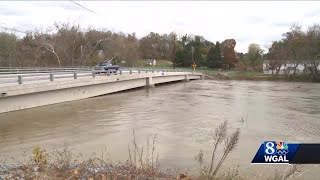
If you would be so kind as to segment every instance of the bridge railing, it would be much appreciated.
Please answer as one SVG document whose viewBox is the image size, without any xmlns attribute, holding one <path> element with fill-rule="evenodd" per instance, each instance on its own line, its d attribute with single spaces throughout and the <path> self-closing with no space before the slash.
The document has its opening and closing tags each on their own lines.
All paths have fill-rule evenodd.
<svg viewBox="0 0 320 180">
<path fill-rule="evenodd" d="M 41 73 L 58 72 L 74 72 L 85 71 L 89 71 L 93 69 L 88 67 L 89 68 L 71 67 L 73 68 L 67 67 L 61 68 L 51 67 L 53 68 L 47 67 L 10 67 L 12 68 L 4 67 L 0 67 L 0 75 L 5 74 L 17 74 L 34 73 Z"/>
<path fill-rule="evenodd" d="M 22 71 L 15 73 L 0 74 L 0 86 L 5 84 L 9 85 L 16 84 L 24 84 L 30 82 L 34 82 L 53 81 L 58 79 L 71 78 L 76 79 L 79 77 L 86 77 L 90 76 L 94 77 L 99 76 L 108 76 L 115 75 L 132 74 L 149 73 L 153 73 L 176 72 L 187 72 L 186 70 L 172 69 L 165 69 L 133 68 L 129 68 L 121 69 L 117 71 L 99 71 L 90 69 L 71 68 L 73 69 L 57 68 L 50 69 L 46 69 L 42 71 L 36 71 L 35 69 L 31 69 L 32 71 L 24 71 L 24 73 L 21 73 Z M 57 69 L 59 71 L 53 71 Z M 28 70 L 31 70 L 29 69 L 25 68 Z M 0 69 L 1 72 L 1 66 Z M 187 71 L 190 72 L 192 71 Z"/>
<path fill-rule="evenodd" d="M 61 68 L 55 67 L 0 67 L 0 75 L 7 74 L 17 74 L 36 73 L 45 73 L 64 72 L 79 72 L 92 71 L 94 67 L 65 67 Z M 126 67 L 121 67 L 122 70 L 135 70 L 139 69 L 142 71 L 150 71 L 155 70 L 155 71 L 159 70 L 174 71 L 178 72 L 180 71 L 189 72 L 187 71 L 191 72 L 193 70 L 183 69 L 179 69 L 177 68 L 176 70 L 172 69 L 162 68 L 146 68 Z"/>
</svg>

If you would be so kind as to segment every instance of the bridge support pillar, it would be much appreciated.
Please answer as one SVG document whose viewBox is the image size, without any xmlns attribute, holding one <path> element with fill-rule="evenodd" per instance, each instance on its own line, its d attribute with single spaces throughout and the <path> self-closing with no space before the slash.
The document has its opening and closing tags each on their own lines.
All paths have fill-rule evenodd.
<svg viewBox="0 0 320 180">
<path fill-rule="evenodd" d="M 146 87 L 151 88 L 155 87 L 155 85 L 154 85 L 152 77 L 147 77 L 146 80 Z"/>
<path fill-rule="evenodd" d="M 188 74 L 185 75 L 185 80 L 183 80 L 187 82 L 191 80 L 188 78 Z"/>
<path fill-rule="evenodd" d="M 77 79 L 78 75 L 77 77 L 77 72 L 74 72 L 74 79 Z"/>
<path fill-rule="evenodd" d="M 51 72 L 50 77 L 50 81 L 54 81 L 54 76 Z"/>
<path fill-rule="evenodd" d="M 23 77 L 20 75 L 18 75 L 18 82 L 19 84 L 23 84 Z"/>
</svg>

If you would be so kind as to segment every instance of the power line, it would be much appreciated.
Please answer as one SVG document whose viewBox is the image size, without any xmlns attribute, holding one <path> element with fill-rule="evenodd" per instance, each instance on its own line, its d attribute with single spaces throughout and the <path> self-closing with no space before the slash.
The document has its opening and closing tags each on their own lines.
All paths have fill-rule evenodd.
<svg viewBox="0 0 320 180">
<path fill-rule="evenodd" d="M 72 2 L 77 5 L 83 8 L 84 9 L 89 11 L 95 14 L 97 14 L 97 13 L 91 10 L 80 4 L 76 2 L 71 0 L 71 2 Z"/>
<path fill-rule="evenodd" d="M 0 28 L 7 30 L 8 30 L 21 33 L 26 33 L 28 32 L 20 30 L 13 28 L 6 27 L 4 26 L 0 26 Z"/>
<path fill-rule="evenodd" d="M 30 31 L 23 28 L 13 26 L 2 22 L 0 22 L 0 24 L 2 24 L 6 26 L 7 27 L 16 29 L 24 31 Z"/>
</svg>

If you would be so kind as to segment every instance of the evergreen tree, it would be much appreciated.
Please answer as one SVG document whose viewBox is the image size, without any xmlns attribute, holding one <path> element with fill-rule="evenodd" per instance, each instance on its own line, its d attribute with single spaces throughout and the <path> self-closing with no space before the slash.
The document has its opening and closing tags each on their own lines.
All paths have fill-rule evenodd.
<svg viewBox="0 0 320 180">
<path fill-rule="evenodd" d="M 224 62 L 222 56 L 221 57 L 220 47 L 220 43 L 217 41 L 214 47 L 213 45 L 209 50 L 208 54 L 207 55 L 207 66 L 211 68 L 220 68 Z"/>
</svg>

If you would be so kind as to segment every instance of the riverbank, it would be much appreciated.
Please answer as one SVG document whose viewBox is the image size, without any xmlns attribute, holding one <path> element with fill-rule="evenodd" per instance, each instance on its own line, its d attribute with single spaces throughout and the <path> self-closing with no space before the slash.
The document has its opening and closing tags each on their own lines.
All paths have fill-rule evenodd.
<svg viewBox="0 0 320 180">
<path fill-rule="evenodd" d="M 204 154 L 201 150 L 193 159 L 199 163 L 199 170 L 198 175 L 192 174 L 190 170 L 185 171 L 168 169 L 164 170 L 160 168 L 159 159 L 159 154 L 156 150 L 157 134 L 148 137 L 146 146 L 141 146 L 137 144 L 134 130 L 133 133 L 133 138 L 131 142 L 128 146 L 128 152 L 129 158 L 124 162 L 113 163 L 107 155 L 106 149 L 102 151 L 101 156 L 94 155 L 90 158 L 86 160 L 81 160 L 82 154 L 77 155 L 68 147 L 61 149 L 55 149 L 50 152 L 37 146 L 32 151 L 32 155 L 28 160 L 14 164 L 10 164 L 0 163 L 0 180 L 7 180 L 11 179 L 18 180 L 36 180 L 40 179 L 57 180 L 70 179 L 93 180 L 126 179 L 149 180 L 153 179 L 170 180 L 177 179 L 182 180 L 201 179 L 212 179 L 229 180 L 234 179 L 238 180 L 247 179 L 240 176 L 238 168 L 229 168 L 226 170 L 220 170 L 226 159 L 238 145 L 240 132 L 239 128 L 232 133 L 227 135 L 227 121 L 224 121 L 215 131 L 213 146 L 212 159 L 207 165 L 204 160 Z M 297 173 L 301 175 L 301 166 L 294 165 L 282 173 L 275 171 L 272 177 L 265 177 L 270 180 L 287 179 L 293 178 Z M 222 155 L 218 156 L 216 150 L 224 143 L 224 149 Z M 216 163 L 214 159 L 218 160 Z"/>
<path fill-rule="evenodd" d="M 204 69 L 200 69 L 196 71 L 199 72 L 203 73 L 206 77 L 206 79 L 227 80 L 242 80 L 263 81 L 278 81 L 299 82 L 320 82 L 320 79 L 316 80 L 311 77 L 307 75 L 294 75 L 296 76 L 291 75 L 287 76 L 282 74 L 276 75 L 269 74 L 265 74 L 261 72 L 247 71 L 227 70 L 223 71 L 213 70 Z"/>
<path fill-rule="evenodd" d="M 97 164 L 101 160 L 97 159 L 93 159 L 82 163 L 66 165 L 54 164 L 45 165 L 41 164 L 0 164 L 0 179 L 6 180 L 12 179 L 19 180 L 44 179 L 53 180 L 76 179 L 91 180 L 124 179 L 161 179 L 165 180 L 174 179 L 186 179 L 186 175 L 175 177 L 169 173 L 166 173 L 154 170 L 150 170 L 138 169 L 134 168 L 128 164 L 120 164 L 115 165 L 104 163 Z"/>
<path fill-rule="evenodd" d="M 0 164 L 0 180 L 14 179 L 23 180 L 45 179 L 54 180 L 70 179 L 93 180 L 99 179 L 103 180 L 112 179 L 175 179 L 172 173 L 159 171 L 159 166 L 156 164 L 157 160 L 153 158 L 145 161 L 146 160 L 141 159 L 143 155 L 137 153 L 137 151 L 128 150 L 133 153 L 129 160 L 122 162 L 114 163 L 106 156 L 106 152 L 103 151 L 99 156 L 95 155 L 85 160 L 83 159 L 81 154 L 76 155 L 76 154 L 71 148 L 67 146 L 61 149 L 54 149 L 49 152 L 39 147 L 35 147 L 32 152 L 32 154 L 28 159 L 23 162 L 6 164 L 6 163 Z"/>
<path fill-rule="evenodd" d="M 294 76 L 292 75 L 287 75 L 281 74 L 277 75 L 269 74 L 265 74 L 262 72 L 249 71 L 229 70 L 225 70 L 219 71 L 216 69 L 212 69 L 204 67 L 199 67 L 201 68 L 196 68 L 195 72 L 200 72 L 204 74 L 205 75 L 205 79 L 212 80 L 212 79 L 219 80 L 242 80 L 263 81 L 278 81 L 299 82 L 320 82 L 320 78 L 316 79 L 307 74 L 306 75 L 302 74 L 298 74 Z M 135 67 L 138 68 L 140 67 L 154 69 L 158 69 L 160 68 L 173 70 L 172 63 L 169 62 L 171 61 L 161 60 L 158 61 L 156 66 L 147 66 L 140 61 L 139 62 Z M 176 70 L 181 71 L 192 71 L 192 68 L 180 67 L 176 67 Z"/>
<path fill-rule="evenodd" d="M 207 172 L 200 169 L 200 175 L 189 174 L 185 171 L 182 173 L 175 170 L 168 169 L 165 171 L 161 171 L 159 167 L 141 166 L 132 164 L 129 160 L 123 163 L 114 163 L 106 161 L 104 159 L 96 157 L 85 161 L 79 161 L 79 157 L 75 158 L 70 157 L 70 153 L 60 151 L 58 155 L 48 154 L 41 158 L 54 157 L 50 163 L 40 158 L 36 159 L 32 157 L 29 162 L 13 164 L 0 164 L 0 180 L 63 180 L 67 179 L 76 180 L 114 180 L 123 179 L 130 180 L 134 179 L 139 180 L 151 180 L 155 179 L 160 180 L 172 180 L 176 179 L 181 180 L 202 180 L 209 178 L 205 173 Z M 269 180 L 290 179 L 301 175 L 301 166 L 296 165 L 289 167 L 288 171 L 282 172 L 276 171 L 269 176 L 264 178 Z M 229 171 L 220 174 L 209 179 L 228 180 L 241 180 L 246 179 L 239 175 L 239 169 L 229 169 Z"/>
</svg>

